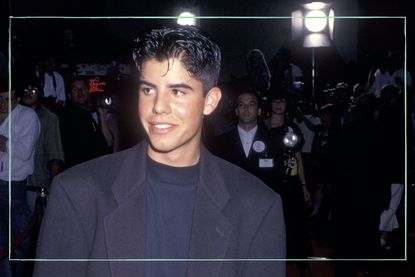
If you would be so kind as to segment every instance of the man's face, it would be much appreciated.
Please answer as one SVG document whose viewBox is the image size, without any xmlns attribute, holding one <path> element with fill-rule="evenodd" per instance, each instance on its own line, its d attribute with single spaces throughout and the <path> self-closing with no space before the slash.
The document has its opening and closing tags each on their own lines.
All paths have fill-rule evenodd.
<svg viewBox="0 0 415 277">
<path fill-rule="evenodd" d="M 80 106 L 87 104 L 87 103 L 89 99 L 89 93 L 87 85 L 84 81 L 77 80 L 77 81 L 72 82 L 70 94 L 70 98 L 71 102 L 77 105 L 82 105 Z"/>
<path fill-rule="evenodd" d="M 258 106 L 258 102 L 257 97 L 249 93 L 246 93 L 239 95 L 236 109 L 235 111 L 238 118 L 239 123 L 246 124 L 254 124 L 257 122 L 257 118 L 260 114 L 261 110 Z"/>
<path fill-rule="evenodd" d="M 39 91 L 37 88 L 31 87 L 29 87 L 25 89 L 23 96 L 21 100 L 24 105 L 28 106 L 32 106 L 36 104 L 39 98 Z"/>
<path fill-rule="evenodd" d="M 50 58 L 46 60 L 45 63 L 45 71 L 50 72 L 52 72 L 55 68 L 56 65 L 54 59 Z"/>
<path fill-rule="evenodd" d="M 272 112 L 276 114 L 284 114 L 286 111 L 286 100 L 284 99 L 273 99 L 272 102 Z"/>
<path fill-rule="evenodd" d="M 8 92 L 4 92 L 0 91 L 0 112 L 1 114 L 5 114 L 9 112 L 9 96 Z M 18 100 L 16 96 L 15 90 L 12 90 L 11 95 L 10 93 L 11 109 L 12 110 L 16 107 Z"/>
<path fill-rule="evenodd" d="M 139 117 L 142 124 L 148 137 L 150 145 L 148 153 L 151 158 L 162 163 L 168 164 L 175 160 L 175 166 L 185 166 L 193 164 L 198 161 L 202 122 L 204 115 L 210 114 L 216 107 L 220 99 L 221 93 L 217 87 L 213 88 L 204 96 L 202 83 L 191 76 L 179 59 L 172 59 L 160 62 L 154 59 L 151 59 L 144 62 L 141 67 L 138 103 Z"/>
</svg>

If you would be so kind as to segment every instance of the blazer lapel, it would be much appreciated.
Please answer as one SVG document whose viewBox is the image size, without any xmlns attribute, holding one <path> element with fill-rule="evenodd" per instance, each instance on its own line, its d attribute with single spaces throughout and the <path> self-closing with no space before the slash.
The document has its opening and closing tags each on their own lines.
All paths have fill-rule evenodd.
<svg viewBox="0 0 415 277">
<path fill-rule="evenodd" d="M 105 237 L 108 259 L 143 259 L 145 252 L 145 232 L 146 228 L 145 203 L 145 162 L 147 143 L 143 143 L 133 148 L 129 157 L 124 160 L 122 168 L 112 188 L 113 193 L 119 205 L 110 213 L 104 218 Z M 130 272 L 135 272 L 135 276 L 142 276 L 144 273 L 144 262 L 140 261 L 128 262 L 110 262 L 110 267 L 112 276 L 127 276 Z"/>
<path fill-rule="evenodd" d="M 233 142 L 231 142 L 230 141 L 230 145 L 235 145 L 237 153 L 243 158 L 246 158 L 245 155 L 243 144 L 241 139 L 239 135 L 238 128 L 236 125 L 234 132 L 233 138 Z M 232 143 L 234 142 L 238 142 L 236 143 Z"/>
<path fill-rule="evenodd" d="M 113 185 L 112 190 L 118 205 L 104 220 L 105 240 L 109 259 L 143 259 L 145 254 L 146 221 L 145 202 L 145 161 L 147 144 L 143 143 L 133 148 L 130 156 L 124 162 L 122 169 Z M 222 177 L 217 175 L 220 170 L 212 160 L 211 154 L 202 146 L 201 148 L 200 169 L 197 198 L 194 211 L 189 251 L 189 259 L 221 259 L 225 257 L 232 231 L 232 226 L 222 211 L 230 197 Z M 133 271 L 136 276 L 144 276 L 144 262 L 140 261 L 121 262 L 111 261 L 110 266 L 112 276 L 126 276 Z M 204 262 L 188 262 L 188 276 L 212 277 L 218 275 L 222 262 L 209 263 Z"/>
<path fill-rule="evenodd" d="M 229 199 L 229 194 L 225 186 L 223 179 L 218 175 L 219 169 L 214 162 L 209 162 L 212 158 L 208 152 L 202 146 L 201 154 L 200 169 L 200 173 L 197 196 L 193 219 L 190 243 L 189 255 L 189 259 L 224 259 L 232 231 L 232 225 L 221 211 Z M 188 267 L 188 276 L 217 276 L 220 268 L 221 262 L 210 263 L 202 262 L 189 262 Z"/>
</svg>

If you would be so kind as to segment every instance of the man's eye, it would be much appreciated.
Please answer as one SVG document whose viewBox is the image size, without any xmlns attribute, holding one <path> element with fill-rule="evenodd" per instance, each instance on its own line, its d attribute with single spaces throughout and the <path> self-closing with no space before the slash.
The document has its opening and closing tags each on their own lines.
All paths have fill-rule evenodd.
<svg viewBox="0 0 415 277">
<path fill-rule="evenodd" d="M 154 90 L 151 88 L 146 87 L 142 87 L 140 90 L 142 94 L 143 93 L 145 95 L 150 95 L 152 94 Z"/>
<path fill-rule="evenodd" d="M 172 91 L 173 95 L 178 96 L 184 96 L 185 94 L 186 93 L 182 91 L 177 89 L 173 89 Z"/>
</svg>

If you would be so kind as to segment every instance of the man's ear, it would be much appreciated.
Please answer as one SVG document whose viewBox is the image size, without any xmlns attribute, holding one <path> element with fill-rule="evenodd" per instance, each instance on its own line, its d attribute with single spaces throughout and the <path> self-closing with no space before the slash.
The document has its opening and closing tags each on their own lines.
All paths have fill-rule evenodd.
<svg viewBox="0 0 415 277">
<path fill-rule="evenodd" d="M 221 91 L 219 87 L 212 87 L 207 93 L 205 97 L 204 108 L 203 113 L 204 115 L 208 115 L 212 113 L 216 108 L 218 105 L 222 95 Z"/>
</svg>

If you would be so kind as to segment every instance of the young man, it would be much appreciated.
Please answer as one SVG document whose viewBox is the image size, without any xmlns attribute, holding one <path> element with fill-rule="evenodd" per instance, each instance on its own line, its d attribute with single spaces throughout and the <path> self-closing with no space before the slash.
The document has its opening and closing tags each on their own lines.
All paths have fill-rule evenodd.
<svg viewBox="0 0 415 277">
<path fill-rule="evenodd" d="M 37 262 L 33 276 L 207 276 L 285 276 L 285 263 L 281 261 L 222 261 L 222 259 L 280 259 L 285 257 L 285 231 L 280 198 L 254 176 L 210 154 L 201 144 L 202 119 L 214 111 L 221 97 L 221 90 L 216 86 L 220 68 L 220 52 L 219 47 L 192 26 L 154 29 L 138 37 L 133 56 L 139 71 L 138 107 L 140 120 L 147 135 L 147 140 L 128 150 L 87 162 L 65 172 L 54 180 L 41 232 L 37 258 L 58 259 L 99 259 L 105 262 L 86 261 L 80 262 Z M 122 259 L 186 259 L 179 261 L 126 261 Z"/>
</svg>

